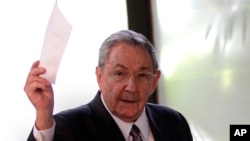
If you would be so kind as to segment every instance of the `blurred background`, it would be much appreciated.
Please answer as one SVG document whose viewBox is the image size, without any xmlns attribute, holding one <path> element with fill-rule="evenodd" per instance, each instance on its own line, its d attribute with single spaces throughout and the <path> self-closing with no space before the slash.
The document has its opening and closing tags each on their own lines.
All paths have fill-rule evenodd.
<svg viewBox="0 0 250 141">
<path fill-rule="evenodd" d="M 249 41 L 250 33 L 250 0 L 177 0 L 173 1 L 165 0 L 157 0 L 154 5 L 155 19 L 155 34 L 156 46 L 160 48 L 160 65 L 163 72 L 163 79 L 161 85 L 160 97 L 160 102 L 181 111 L 188 119 L 194 131 L 195 139 L 203 141 L 229 141 L 229 124 L 250 124 L 250 118 L 249 102 L 250 98 L 250 50 Z"/>
<path fill-rule="evenodd" d="M 58 6 L 65 17 L 71 24 L 73 28 L 65 51 L 63 56 L 54 87 L 55 95 L 55 108 L 54 113 L 86 103 L 92 99 L 96 93 L 98 88 L 95 77 L 95 66 L 97 65 L 98 49 L 105 38 L 112 33 L 122 29 L 131 29 L 143 33 L 157 48 L 162 75 L 159 85 L 151 102 L 159 103 L 173 108 L 181 112 L 187 119 L 190 124 L 195 141 L 229 141 L 229 124 L 250 124 L 249 96 L 250 86 L 250 49 L 249 45 L 250 29 L 250 0 L 244 0 L 136 0 L 95 0 L 89 1 L 73 0 L 58 0 Z M 0 66 L 0 84 L 1 88 L 0 101 L 0 141 L 25 141 L 35 121 L 35 110 L 24 93 L 23 88 L 28 73 L 32 63 L 40 57 L 46 27 L 55 2 L 51 0 L 24 0 L 20 1 L 16 0 L 2 1 L 0 3 Z"/>
</svg>

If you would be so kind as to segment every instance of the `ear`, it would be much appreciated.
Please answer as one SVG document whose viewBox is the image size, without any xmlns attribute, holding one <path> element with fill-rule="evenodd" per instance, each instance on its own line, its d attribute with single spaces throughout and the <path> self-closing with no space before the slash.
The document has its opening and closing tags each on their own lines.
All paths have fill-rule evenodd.
<svg viewBox="0 0 250 141">
<path fill-rule="evenodd" d="M 153 92 L 156 88 L 160 77 L 161 75 L 161 71 L 160 70 L 156 70 L 155 75 L 152 86 L 152 94 Z"/>
<path fill-rule="evenodd" d="M 101 75 L 102 77 L 101 69 L 98 65 L 96 68 L 95 74 L 96 72 L 96 77 L 98 84 L 100 92 L 101 91 L 102 85 L 102 79 Z"/>
</svg>

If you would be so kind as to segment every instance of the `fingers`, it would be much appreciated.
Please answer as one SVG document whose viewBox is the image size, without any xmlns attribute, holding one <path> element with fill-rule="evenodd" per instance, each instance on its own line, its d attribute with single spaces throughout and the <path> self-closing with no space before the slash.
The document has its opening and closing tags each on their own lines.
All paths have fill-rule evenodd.
<svg viewBox="0 0 250 141">
<path fill-rule="evenodd" d="M 35 108 L 37 112 L 37 119 L 48 119 L 45 117 L 47 117 L 51 118 L 53 113 L 54 98 L 52 85 L 51 84 L 49 81 L 42 77 L 40 75 L 44 74 L 46 71 L 44 68 L 40 67 L 39 66 L 40 61 L 35 61 L 32 65 L 25 84 L 24 89 L 28 98 Z M 43 123 L 41 124 L 38 122 L 39 125 L 42 125 Z"/>
<path fill-rule="evenodd" d="M 29 77 L 25 86 L 25 88 L 24 88 L 28 95 L 29 94 L 38 93 L 46 91 L 48 91 L 51 85 L 50 86 L 50 82 L 49 82 L 45 79 L 39 76 L 32 76 L 34 77 Z"/>
<path fill-rule="evenodd" d="M 39 67 L 40 61 L 38 60 L 39 61 L 35 61 L 32 65 L 31 70 L 30 68 L 30 72 L 28 76 L 29 77 L 30 75 L 34 75 L 37 76 L 42 74 L 45 73 L 46 70 L 43 68 Z"/>
<path fill-rule="evenodd" d="M 47 71 L 43 68 L 39 67 L 39 63 L 40 63 L 39 61 L 35 61 L 32 65 L 32 66 L 27 78 L 24 89 L 27 94 L 32 94 L 38 92 L 40 92 L 36 90 L 41 90 L 43 91 L 48 89 L 49 86 L 50 88 L 50 82 L 45 79 L 46 78 L 40 77 L 40 75 L 45 73 Z"/>
<path fill-rule="evenodd" d="M 32 64 L 31 70 L 34 68 L 38 67 L 40 63 L 40 61 L 38 60 L 36 61 Z"/>
</svg>

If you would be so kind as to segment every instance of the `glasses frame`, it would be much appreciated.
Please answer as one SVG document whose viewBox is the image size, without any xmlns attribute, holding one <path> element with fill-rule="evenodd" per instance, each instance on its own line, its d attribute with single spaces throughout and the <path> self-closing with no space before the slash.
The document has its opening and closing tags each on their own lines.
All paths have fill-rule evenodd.
<svg viewBox="0 0 250 141">
<path fill-rule="evenodd" d="M 121 70 L 117 69 L 119 70 L 110 70 L 110 78 L 117 82 L 123 82 L 128 81 L 131 77 L 132 75 L 135 79 L 135 81 L 137 85 L 147 85 L 152 84 L 154 79 L 156 76 L 156 74 L 148 71 L 141 71 L 133 73 L 128 73 L 130 72 L 123 70 Z"/>
</svg>

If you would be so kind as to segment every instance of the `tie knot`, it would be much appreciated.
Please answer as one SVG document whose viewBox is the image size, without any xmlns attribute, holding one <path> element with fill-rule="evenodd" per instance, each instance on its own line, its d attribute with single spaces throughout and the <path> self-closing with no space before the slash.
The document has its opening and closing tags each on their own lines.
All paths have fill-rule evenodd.
<svg viewBox="0 0 250 141">
<path fill-rule="evenodd" d="M 142 141 L 142 139 L 140 135 L 140 130 L 134 123 L 130 132 L 130 134 L 133 138 L 133 141 Z"/>
</svg>

